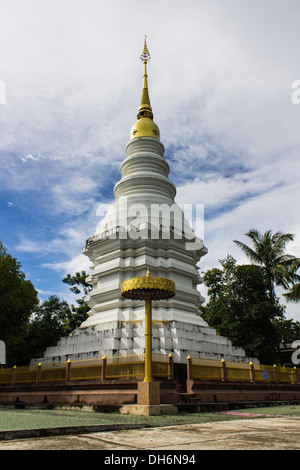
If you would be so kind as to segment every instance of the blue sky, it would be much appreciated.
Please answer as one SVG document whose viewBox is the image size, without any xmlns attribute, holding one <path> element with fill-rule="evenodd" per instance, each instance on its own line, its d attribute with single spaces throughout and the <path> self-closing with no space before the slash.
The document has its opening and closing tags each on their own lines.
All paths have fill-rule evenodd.
<svg viewBox="0 0 300 470">
<path fill-rule="evenodd" d="M 170 178 L 177 186 L 177 201 L 182 204 L 205 204 L 204 242 L 209 251 L 200 264 L 201 272 L 218 265 L 218 260 L 230 253 L 241 263 L 247 261 L 232 239 L 248 242 L 244 234 L 251 228 L 295 233 L 295 241 L 287 247 L 290 253 L 300 256 L 299 186 L 300 106 L 292 102 L 292 82 L 300 79 L 299 28 L 300 5 L 298 0 L 281 1 L 257 0 L 154 0 L 150 3 L 133 0 L 50 0 L 12 0 L 8 2 L 0 0 L 0 82 L 5 85 L 5 94 L 0 97 L 0 239 L 12 254 L 19 259 L 27 276 L 33 283 L 43 299 L 54 293 L 70 301 L 74 299 L 61 281 L 65 274 L 88 268 L 90 261 L 80 253 L 86 239 L 95 233 L 101 211 L 113 200 L 113 186 L 120 178 L 119 167 L 124 158 L 130 129 L 135 120 L 141 94 L 142 68 L 139 58 L 146 33 L 151 57 L 148 69 L 151 105 L 171 169 Z M 290 304 L 286 316 L 300 320 L 300 306 Z"/>
</svg>

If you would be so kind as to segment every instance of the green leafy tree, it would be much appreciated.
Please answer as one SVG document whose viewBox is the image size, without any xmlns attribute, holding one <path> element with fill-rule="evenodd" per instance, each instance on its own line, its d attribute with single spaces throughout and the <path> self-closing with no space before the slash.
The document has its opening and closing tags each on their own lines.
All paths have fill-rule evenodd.
<svg viewBox="0 0 300 470">
<path fill-rule="evenodd" d="M 268 285 L 261 269 L 253 265 L 246 265 L 238 266 L 234 258 L 229 255 L 224 259 L 220 261 L 222 268 L 215 268 L 204 273 L 204 283 L 208 288 L 209 301 L 206 306 L 200 307 L 204 319 L 222 335 L 230 339 L 234 346 L 243 348 L 247 356 L 256 357 L 263 363 L 273 363 L 278 360 L 278 347 L 280 340 L 280 335 L 274 323 L 275 319 L 281 319 L 284 315 L 282 307 L 271 303 L 268 293 Z"/>
<path fill-rule="evenodd" d="M 15 360 L 15 353 L 18 349 L 18 343 L 21 343 L 21 339 L 26 328 L 27 323 L 33 311 L 38 304 L 38 298 L 37 293 L 31 281 L 27 280 L 25 275 L 21 269 L 21 263 L 15 258 L 9 254 L 0 241 L 0 339 L 6 343 L 7 361 L 8 366 Z"/>
<path fill-rule="evenodd" d="M 41 357 L 47 347 L 56 345 L 60 338 L 71 334 L 88 316 L 87 311 L 90 309 L 84 301 L 84 297 L 91 290 L 91 286 L 86 283 L 86 279 L 87 275 L 85 271 L 78 272 L 73 276 L 69 273 L 62 281 L 69 285 L 71 291 L 75 294 L 81 294 L 83 297 L 76 300 L 78 306 L 70 305 L 64 300 L 60 300 L 57 296 L 51 296 L 40 305 L 35 311 L 27 328 L 26 337 L 29 346 L 26 359 L 24 363 L 34 357 Z"/>
<path fill-rule="evenodd" d="M 42 357 L 48 346 L 55 346 L 60 338 L 68 334 L 68 327 L 72 312 L 68 303 L 55 295 L 51 295 L 48 299 L 44 300 L 35 310 L 27 326 L 23 336 L 24 345 L 23 346 L 22 364 L 28 364 L 32 358 Z"/>
<path fill-rule="evenodd" d="M 287 243 L 294 240 L 293 234 L 277 232 L 273 234 L 271 229 L 262 234 L 256 229 L 252 229 L 245 235 L 252 241 L 253 249 L 240 241 L 234 240 L 234 241 L 248 257 L 253 264 L 260 266 L 263 271 L 267 286 L 270 300 L 273 305 L 277 303 L 275 292 L 275 285 L 280 286 L 288 290 L 291 284 L 294 284 L 299 278 L 294 269 L 296 257 L 285 253 Z"/>
<path fill-rule="evenodd" d="M 78 272 L 74 275 L 68 274 L 63 280 L 64 283 L 70 286 L 70 290 L 76 295 L 81 294 L 82 298 L 76 299 L 78 305 L 76 308 L 73 304 L 71 307 L 73 315 L 69 320 L 68 331 L 70 332 L 80 326 L 82 322 L 88 318 L 88 312 L 90 309 L 86 303 L 84 299 L 86 295 L 90 292 L 92 288 L 91 285 L 87 284 L 86 279 L 88 276 L 84 270 L 80 271 L 82 272 Z"/>
<path fill-rule="evenodd" d="M 286 348 L 288 346 L 287 345 L 292 343 L 300 338 L 300 323 L 299 321 L 295 321 L 291 319 L 281 318 L 283 319 L 276 319 L 274 323 L 279 332 L 280 336 L 281 342 Z"/>
</svg>

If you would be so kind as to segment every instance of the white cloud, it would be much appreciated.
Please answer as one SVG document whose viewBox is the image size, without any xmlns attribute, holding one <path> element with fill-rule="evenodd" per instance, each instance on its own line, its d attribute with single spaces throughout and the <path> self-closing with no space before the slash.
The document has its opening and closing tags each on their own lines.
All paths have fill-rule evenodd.
<svg viewBox="0 0 300 470">
<path fill-rule="evenodd" d="M 42 264 L 42 267 L 52 269 L 56 271 L 65 275 L 69 273 L 72 274 L 84 270 L 88 273 L 91 266 L 91 263 L 87 257 L 82 254 L 80 254 L 66 261 L 59 261 L 55 262 L 55 261 L 47 263 Z"/>
</svg>

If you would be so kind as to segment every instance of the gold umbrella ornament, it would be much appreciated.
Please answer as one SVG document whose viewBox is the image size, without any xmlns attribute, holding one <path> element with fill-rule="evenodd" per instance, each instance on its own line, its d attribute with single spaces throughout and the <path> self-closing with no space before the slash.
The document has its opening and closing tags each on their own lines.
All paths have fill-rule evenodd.
<svg viewBox="0 0 300 470">
<path fill-rule="evenodd" d="M 136 300 L 145 300 L 145 375 L 144 382 L 153 382 L 152 369 L 152 300 L 163 300 L 171 298 L 175 295 L 175 283 L 169 279 L 158 277 L 150 276 L 148 268 L 146 276 L 133 278 L 123 281 L 121 287 L 121 295 L 127 299 Z"/>
</svg>

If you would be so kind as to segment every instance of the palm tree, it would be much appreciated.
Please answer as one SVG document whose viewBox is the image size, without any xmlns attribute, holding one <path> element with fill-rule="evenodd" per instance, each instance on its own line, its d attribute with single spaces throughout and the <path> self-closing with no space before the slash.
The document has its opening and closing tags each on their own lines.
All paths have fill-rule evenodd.
<svg viewBox="0 0 300 470">
<path fill-rule="evenodd" d="M 300 300 L 300 283 L 296 283 L 298 284 L 294 284 L 291 289 L 290 292 L 283 294 L 288 301 L 293 302 L 299 302 Z"/>
<path fill-rule="evenodd" d="M 270 300 L 274 306 L 276 301 L 275 290 L 275 285 L 281 286 L 286 289 L 290 289 L 290 284 L 294 284 L 300 277 L 296 273 L 295 264 L 298 259 L 291 255 L 285 253 L 286 244 L 290 241 L 294 241 L 294 236 L 288 233 L 286 234 L 279 232 L 273 233 L 270 229 L 262 235 L 257 229 L 251 229 L 246 235 L 253 242 L 253 249 L 240 241 L 233 240 L 237 244 L 253 263 L 261 267 L 264 273 Z"/>
<path fill-rule="evenodd" d="M 283 294 L 288 301 L 293 302 L 299 302 L 300 300 L 300 284 L 299 282 L 293 284 L 291 289 L 290 292 Z M 294 262 L 292 266 L 292 271 L 293 269 L 296 274 L 297 271 L 300 267 L 300 260 L 298 257 L 295 262 Z M 298 281 L 300 276 L 296 276 L 298 277 Z"/>
</svg>

